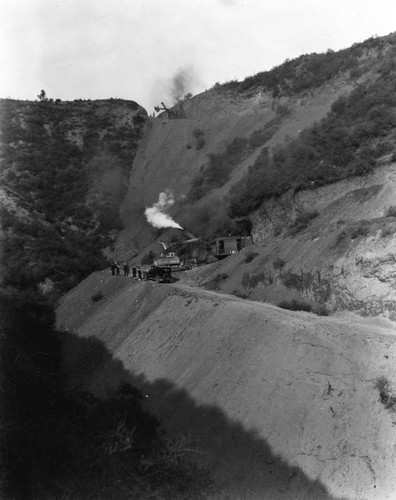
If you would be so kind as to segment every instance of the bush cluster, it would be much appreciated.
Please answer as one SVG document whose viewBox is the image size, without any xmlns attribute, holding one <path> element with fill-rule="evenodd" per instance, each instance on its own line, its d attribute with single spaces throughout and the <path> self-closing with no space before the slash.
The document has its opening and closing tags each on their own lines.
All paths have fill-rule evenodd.
<svg viewBox="0 0 396 500">
<path fill-rule="evenodd" d="M 309 225 L 313 219 L 319 216 L 319 215 L 318 211 L 314 210 L 309 212 L 304 212 L 298 215 L 294 221 L 289 227 L 289 233 L 291 236 L 295 236 L 296 234 L 304 229 L 309 226 Z"/>
<path fill-rule="evenodd" d="M 396 412 L 396 396 L 392 394 L 390 384 L 388 380 L 384 377 L 379 377 L 376 382 L 376 388 L 378 389 L 381 402 L 386 409 L 392 412 Z"/>
<path fill-rule="evenodd" d="M 246 254 L 245 259 L 245 263 L 248 263 L 254 260 L 256 256 L 260 255 L 259 254 L 255 252 L 252 251 L 248 251 Z"/>
<path fill-rule="evenodd" d="M 101 250 L 111 244 L 111 231 L 122 229 L 122 224 L 119 217 L 119 193 L 102 193 L 102 201 L 90 198 L 95 175 L 100 175 L 103 166 L 100 161 L 92 162 L 92 158 L 100 148 L 101 152 L 111 151 L 120 168 L 129 169 L 130 161 L 134 155 L 144 120 L 133 127 L 116 127 L 116 117 L 111 112 L 99 117 L 96 103 L 54 103 L 49 100 L 41 100 L 35 103 L 6 100 L 0 100 L 0 127 L 2 143 L 1 159 L 3 168 L 0 177 L 3 186 L 17 202 L 19 207 L 30 213 L 30 217 L 22 218 L 5 209 L 1 213 L 3 226 L 9 233 L 4 245 L 5 284 L 12 283 L 25 287 L 32 283 L 38 284 L 46 278 L 54 282 L 58 293 L 65 292 L 94 270 L 106 265 Z M 135 110 L 137 104 L 124 102 L 123 105 Z M 75 137 L 81 134 L 82 144 Z"/>
<path fill-rule="evenodd" d="M 198 174 L 193 180 L 190 190 L 188 194 L 188 199 L 195 202 L 211 191 L 222 186 L 229 180 L 233 168 L 246 158 L 249 153 L 250 149 L 248 140 L 243 138 L 235 138 L 226 148 L 223 154 L 210 154 L 208 165 L 202 165 Z"/>
<path fill-rule="evenodd" d="M 205 145 L 205 136 L 204 132 L 200 129 L 199 128 L 195 128 L 193 131 L 193 136 L 195 140 L 195 145 L 197 150 L 198 150 L 202 149 Z"/>
<path fill-rule="evenodd" d="M 215 290 L 219 289 L 220 285 L 224 281 L 228 278 L 228 274 L 226 273 L 221 273 L 216 275 L 213 279 L 205 283 L 204 287 L 210 290 Z"/>
<path fill-rule="evenodd" d="M 383 144 L 388 143 L 388 137 L 396 127 L 396 98 L 394 77 L 358 86 L 348 97 L 341 97 L 333 105 L 327 117 L 320 122 L 305 130 L 294 140 L 271 151 L 264 149 L 243 178 L 231 188 L 228 206 L 229 215 L 234 218 L 248 215 L 266 199 L 277 196 L 290 189 L 312 188 L 328 184 L 346 177 L 363 175 L 371 171 L 375 166 L 377 159 L 383 155 Z"/>
<path fill-rule="evenodd" d="M 222 89 L 237 92 L 253 93 L 261 89 L 271 92 L 273 97 L 284 95 L 290 95 L 317 87 L 322 85 L 342 72 L 349 71 L 351 78 L 355 78 L 365 71 L 360 65 L 359 59 L 365 52 L 373 49 L 380 51 L 387 43 L 394 44 L 393 39 L 377 38 L 373 37 L 349 48 L 335 52 L 329 49 L 326 53 L 306 54 L 292 60 L 287 60 L 282 64 L 268 71 L 258 73 L 239 82 L 234 80 L 221 85 L 216 83 L 215 87 L 218 91 Z M 394 67 L 393 50 L 384 55 L 384 64 L 382 75 L 388 74 Z"/>
</svg>

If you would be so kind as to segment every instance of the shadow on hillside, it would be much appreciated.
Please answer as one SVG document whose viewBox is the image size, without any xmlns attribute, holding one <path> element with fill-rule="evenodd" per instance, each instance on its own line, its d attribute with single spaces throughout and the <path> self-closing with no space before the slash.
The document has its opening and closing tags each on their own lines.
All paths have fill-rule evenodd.
<svg viewBox="0 0 396 500">
<path fill-rule="evenodd" d="M 163 378 L 151 383 L 145 377 L 126 370 L 121 361 L 114 359 L 112 355 L 100 341 L 94 337 L 80 338 L 69 333 L 64 335 L 64 368 L 67 373 L 71 387 L 92 391 L 97 396 L 103 397 L 110 396 L 121 384 L 126 382 L 141 390 L 145 398 L 145 407 L 157 417 L 171 437 L 176 439 L 182 448 L 197 464 L 211 472 L 215 490 L 220 489 L 221 493 L 215 498 L 250 498 L 335 500 L 319 481 L 312 481 L 298 468 L 289 465 L 278 456 L 273 453 L 269 445 L 253 431 L 246 430 L 240 423 L 230 420 L 220 408 L 210 405 L 198 405 L 189 394 Z"/>
</svg>

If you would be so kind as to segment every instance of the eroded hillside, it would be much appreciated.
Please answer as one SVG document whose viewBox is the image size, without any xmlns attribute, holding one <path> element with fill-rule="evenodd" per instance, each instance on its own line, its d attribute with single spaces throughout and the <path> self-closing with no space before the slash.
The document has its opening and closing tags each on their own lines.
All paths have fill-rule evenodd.
<svg viewBox="0 0 396 500">
<path fill-rule="evenodd" d="M 173 285 L 153 284 L 110 275 L 108 271 L 93 274 L 63 298 L 57 311 L 58 325 L 86 340 L 85 344 L 66 338 L 64 362 L 72 385 L 86 388 L 96 395 L 111 394 L 124 381 L 142 389 L 146 397 L 146 407 L 158 415 L 166 428 L 198 463 L 210 470 L 213 483 L 205 498 L 221 499 L 260 498 L 285 499 L 348 499 L 393 500 L 396 489 L 393 471 L 395 466 L 394 447 L 396 437 L 394 419 L 396 373 L 393 360 L 396 355 L 394 324 L 386 320 L 368 321 L 353 315 L 336 318 L 320 318 L 312 314 L 284 311 L 276 307 L 186 286 L 177 281 Z M 103 297 L 98 301 L 92 301 L 92 295 L 100 291 Z"/>
<path fill-rule="evenodd" d="M 241 217 L 251 222 L 254 247 L 208 268 L 196 271 L 195 282 L 243 297 L 280 304 L 286 307 L 312 309 L 323 314 L 346 308 L 367 315 L 383 314 L 395 320 L 394 256 L 395 252 L 393 237 L 396 210 L 395 175 L 396 99 L 395 35 L 379 39 L 372 39 L 340 52 L 305 56 L 240 82 L 219 85 L 176 106 L 171 117 L 164 113 L 158 118 L 149 120 L 132 169 L 129 188 L 122 210 L 125 229 L 117 242 L 117 253 L 137 263 L 141 257 L 133 260 L 134 254 L 145 248 L 158 255 L 162 249 L 155 239 L 173 239 L 175 235 L 149 225 L 143 211 L 155 203 L 161 191 L 171 190 L 176 202 L 169 212 L 182 227 L 205 239 L 233 234 Z"/>
<path fill-rule="evenodd" d="M 211 90 L 179 103 L 170 114 L 164 112 L 157 118 L 148 120 L 144 137 L 139 146 L 131 174 L 129 190 L 124 202 L 122 212 L 126 230 L 119 244 L 119 251 L 138 250 L 144 247 L 158 235 L 146 223 L 143 210 L 157 201 L 159 193 L 169 188 L 177 199 L 171 213 L 183 227 L 205 236 L 212 236 L 230 225 L 230 216 L 248 215 L 267 198 L 281 193 L 289 188 L 299 189 L 314 179 L 326 183 L 347 176 L 360 174 L 370 168 L 372 158 L 392 149 L 385 139 L 393 125 L 393 117 L 386 118 L 386 125 L 366 123 L 362 117 L 377 112 L 388 116 L 395 103 L 389 101 L 393 93 L 395 36 L 388 37 L 368 40 L 343 51 L 306 55 L 243 81 L 214 86 Z M 246 197 L 254 198 L 254 207 L 234 206 L 248 203 L 232 194 L 231 200 L 226 199 L 233 185 L 238 196 L 246 190 Z M 248 173 L 267 170 L 278 172 L 278 178 L 261 175 L 249 185 Z M 315 124 L 314 130 L 305 135 L 301 142 L 283 147 Z M 276 163 L 266 168 L 265 150 L 274 156 Z M 306 164 L 315 160 L 323 171 L 312 165 L 313 175 L 306 171 Z M 371 134 L 378 150 L 368 152 L 372 145 L 365 144 Z M 351 124 L 360 124 L 351 137 L 346 131 L 354 128 Z M 390 109 L 371 109 L 375 103 Z M 257 183 L 267 187 L 262 193 L 257 188 Z M 317 125 L 326 117 L 327 123 L 321 128 Z M 348 152 L 334 154 L 337 147 Z M 355 148 L 349 152 L 350 142 Z M 281 153 L 277 148 L 283 146 Z"/>
</svg>

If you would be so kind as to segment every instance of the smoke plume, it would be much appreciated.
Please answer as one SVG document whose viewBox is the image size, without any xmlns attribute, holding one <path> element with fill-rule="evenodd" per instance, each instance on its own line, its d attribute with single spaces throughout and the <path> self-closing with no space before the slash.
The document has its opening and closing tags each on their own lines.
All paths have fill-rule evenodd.
<svg viewBox="0 0 396 500">
<path fill-rule="evenodd" d="M 184 66 L 177 71 L 172 78 L 170 88 L 171 95 L 174 103 L 179 102 L 185 95 L 193 90 L 198 80 L 194 70 L 192 66 Z"/>
<path fill-rule="evenodd" d="M 159 194 L 159 198 L 157 202 L 152 207 L 146 208 L 145 215 L 147 220 L 153 227 L 158 228 L 174 228 L 183 229 L 180 225 L 173 220 L 166 212 L 174 203 L 174 197 L 171 191 L 167 190 Z"/>
</svg>

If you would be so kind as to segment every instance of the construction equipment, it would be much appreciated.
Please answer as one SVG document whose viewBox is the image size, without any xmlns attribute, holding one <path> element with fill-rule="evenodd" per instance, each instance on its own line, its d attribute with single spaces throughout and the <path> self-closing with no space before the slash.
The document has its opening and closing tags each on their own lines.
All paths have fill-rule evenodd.
<svg viewBox="0 0 396 500">
<path fill-rule="evenodd" d="M 159 267 L 169 267 L 171 268 L 180 267 L 181 262 L 179 257 L 173 252 L 168 252 L 163 255 L 161 255 L 158 259 L 154 260 L 154 265 L 158 266 Z"/>
<path fill-rule="evenodd" d="M 215 238 L 212 244 L 212 250 L 218 258 L 222 258 L 227 256 L 238 252 L 244 248 L 253 244 L 252 237 L 250 236 L 245 237 L 239 236 L 229 236 L 227 237 L 223 237 Z"/>
<path fill-rule="evenodd" d="M 176 119 L 177 117 L 176 113 L 168 108 L 167 107 L 162 101 L 161 103 L 162 107 L 158 106 L 154 106 L 154 108 L 157 113 L 161 111 L 165 111 L 167 114 L 168 119 Z"/>
</svg>

